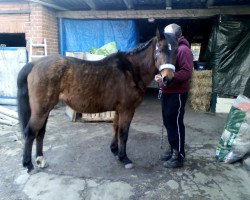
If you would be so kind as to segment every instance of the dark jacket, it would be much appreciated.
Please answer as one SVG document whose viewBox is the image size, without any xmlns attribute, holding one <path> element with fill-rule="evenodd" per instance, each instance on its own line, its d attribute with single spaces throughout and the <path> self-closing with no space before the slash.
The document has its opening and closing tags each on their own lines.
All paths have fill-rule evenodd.
<svg viewBox="0 0 250 200">
<path fill-rule="evenodd" d="M 188 91 L 189 89 L 189 83 L 192 76 L 193 66 L 193 57 L 192 53 L 190 49 L 190 45 L 186 38 L 182 36 L 178 40 L 179 45 L 178 50 L 175 68 L 176 66 L 176 70 L 174 73 L 174 79 L 172 83 L 168 86 L 162 86 L 161 88 L 164 93 L 184 93 Z"/>
</svg>

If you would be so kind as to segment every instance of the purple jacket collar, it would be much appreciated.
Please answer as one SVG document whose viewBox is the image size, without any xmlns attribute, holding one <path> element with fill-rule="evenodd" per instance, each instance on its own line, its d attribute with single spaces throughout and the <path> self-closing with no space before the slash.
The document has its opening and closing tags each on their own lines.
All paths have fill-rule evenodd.
<svg viewBox="0 0 250 200">
<path fill-rule="evenodd" d="M 179 45 L 183 45 L 181 44 L 185 45 L 190 48 L 190 45 L 186 38 L 184 36 L 180 36 L 182 37 L 178 38 L 178 41 Z"/>
</svg>

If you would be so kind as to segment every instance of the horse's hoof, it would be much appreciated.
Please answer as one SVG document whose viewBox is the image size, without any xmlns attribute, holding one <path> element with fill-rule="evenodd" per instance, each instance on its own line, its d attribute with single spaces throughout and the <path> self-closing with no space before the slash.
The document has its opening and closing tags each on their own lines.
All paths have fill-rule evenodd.
<svg viewBox="0 0 250 200">
<path fill-rule="evenodd" d="M 119 159 L 122 164 L 123 164 L 126 169 L 130 169 L 133 168 L 133 164 L 131 160 L 126 156 L 127 157 L 119 158 Z"/>
<path fill-rule="evenodd" d="M 27 168 L 27 170 L 28 168 L 27 173 L 30 173 L 34 168 L 34 167 L 31 161 L 26 162 L 24 161 L 23 161 L 23 167 Z"/>
<path fill-rule="evenodd" d="M 32 165 L 26 166 L 27 168 L 27 173 L 30 173 L 33 169 L 34 171 L 34 167 L 32 163 L 30 164 Z"/>
<path fill-rule="evenodd" d="M 36 163 L 39 168 L 44 168 L 48 167 L 48 164 L 43 156 L 38 156 L 36 159 Z"/>
<path fill-rule="evenodd" d="M 127 163 L 129 164 L 125 164 L 125 168 L 128 169 L 130 169 L 134 167 L 133 163 Z"/>
</svg>

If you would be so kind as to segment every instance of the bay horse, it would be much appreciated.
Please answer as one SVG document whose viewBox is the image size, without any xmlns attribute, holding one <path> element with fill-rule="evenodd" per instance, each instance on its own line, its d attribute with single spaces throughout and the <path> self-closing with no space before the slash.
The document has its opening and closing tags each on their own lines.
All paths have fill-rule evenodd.
<svg viewBox="0 0 250 200">
<path fill-rule="evenodd" d="M 36 138 L 36 162 L 38 166 L 42 168 L 48 166 L 43 156 L 43 141 L 48 117 L 50 112 L 60 99 L 77 112 L 82 113 L 95 113 L 109 111 L 115 111 L 115 116 L 113 122 L 113 130 L 112 139 L 110 147 L 112 153 L 119 158 L 119 161 L 127 168 L 133 167 L 132 161 L 127 157 L 126 150 L 129 129 L 135 110 L 142 101 L 148 84 L 152 81 L 160 66 L 174 63 L 177 49 L 177 46 L 170 48 L 168 40 L 157 31 L 156 36 L 147 42 L 130 52 L 118 52 L 107 57 L 99 61 L 87 61 L 71 57 L 66 57 L 58 55 L 48 56 L 36 61 L 28 63 L 20 70 L 17 81 L 18 89 L 17 95 L 18 101 L 18 112 L 24 140 L 23 165 L 30 172 L 34 167 L 32 163 L 32 144 Z"/>
</svg>

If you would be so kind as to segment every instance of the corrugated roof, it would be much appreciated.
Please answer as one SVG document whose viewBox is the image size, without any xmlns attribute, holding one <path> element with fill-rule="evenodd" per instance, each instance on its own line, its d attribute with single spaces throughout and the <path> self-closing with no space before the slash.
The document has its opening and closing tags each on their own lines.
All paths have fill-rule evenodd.
<svg viewBox="0 0 250 200">
<path fill-rule="evenodd" d="M 165 8 L 174 9 L 188 9 L 205 8 L 217 6 L 235 6 L 250 5 L 250 0 L 34 0 L 34 2 L 43 3 L 56 7 L 60 10 L 69 10 L 76 11 L 83 10 L 81 11 L 94 10 L 131 10 L 129 9 L 138 10 L 148 10 L 167 9 Z"/>
</svg>

